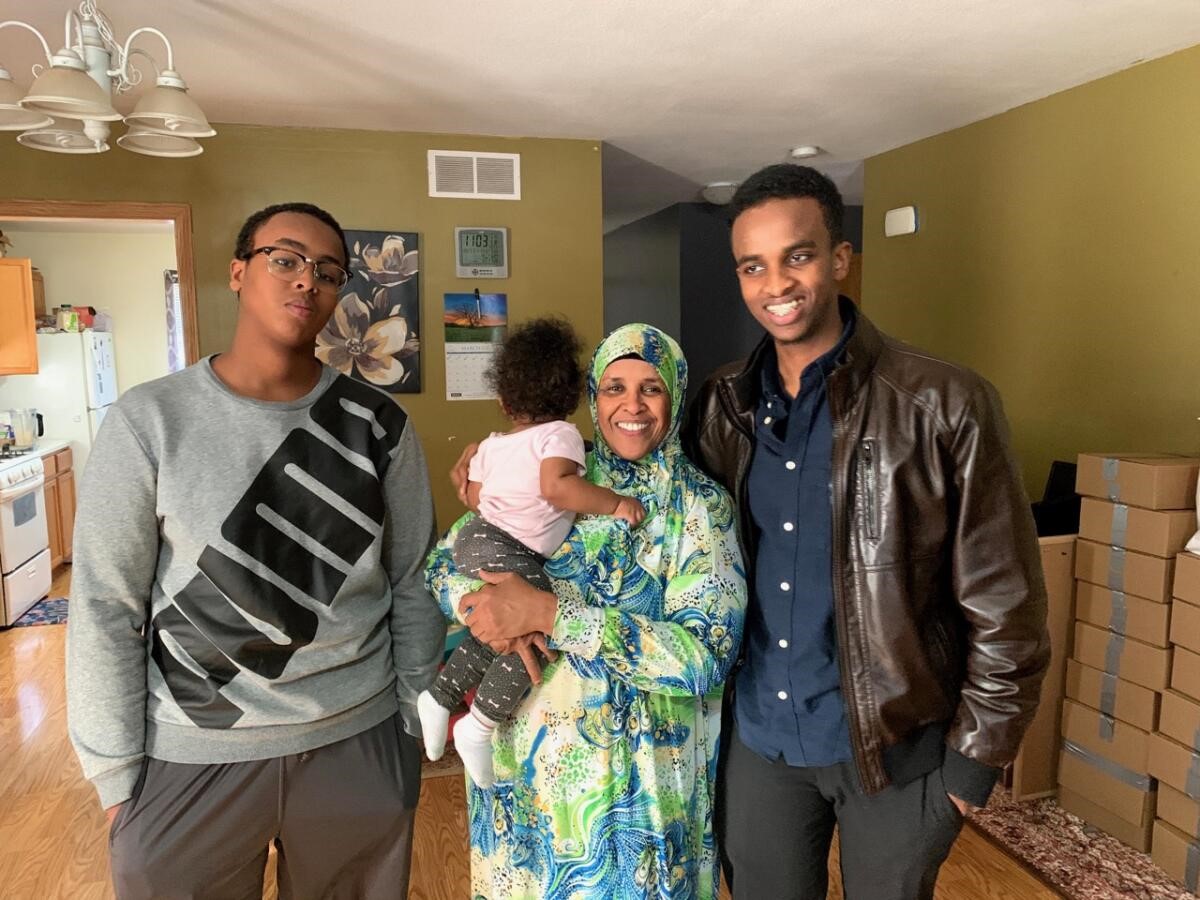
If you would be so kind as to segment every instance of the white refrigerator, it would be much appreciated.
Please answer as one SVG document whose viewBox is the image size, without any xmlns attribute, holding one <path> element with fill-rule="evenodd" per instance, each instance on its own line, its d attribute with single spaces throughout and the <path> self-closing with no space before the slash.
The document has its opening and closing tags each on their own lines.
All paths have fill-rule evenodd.
<svg viewBox="0 0 1200 900">
<path fill-rule="evenodd" d="M 37 334 L 39 371 L 37 375 L 17 375 L 0 378 L 0 408 L 36 408 L 43 416 L 45 439 L 59 439 L 71 442 L 74 468 L 81 473 L 93 441 L 108 408 L 118 397 L 113 334 L 89 331 L 80 333 Z"/>
</svg>

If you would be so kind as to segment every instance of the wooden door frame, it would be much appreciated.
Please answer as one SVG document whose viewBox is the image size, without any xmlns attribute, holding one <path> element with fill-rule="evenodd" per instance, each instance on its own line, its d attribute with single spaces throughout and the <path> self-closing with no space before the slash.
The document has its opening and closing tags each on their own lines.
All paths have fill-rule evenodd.
<svg viewBox="0 0 1200 900">
<path fill-rule="evenodd" d="M 200 360 L 191 212 L 187 203 L 154 202 L 31 200 L 0 200 L 0 219 L 13 220 L 51 218 L 74 219 L 165 220 L 172 221 L 175 241 L 176 267 L 178 272 L 186 361 L 189 365 Z"/>
</svg>

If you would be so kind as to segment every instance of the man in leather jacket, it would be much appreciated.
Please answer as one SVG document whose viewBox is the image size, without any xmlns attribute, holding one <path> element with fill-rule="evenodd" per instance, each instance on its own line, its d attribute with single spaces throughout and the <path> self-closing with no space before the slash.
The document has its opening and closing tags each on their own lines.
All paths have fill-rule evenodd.
<svg viewBox="0 0 1200 900">
<path fill-rule="evenodd" d="M 825 898 L 832 828 L 838 824 L 843 882 L 848 900 L 927 899 L 969 807 L 984 804 L 1003 766 L 1012 760 L 1035 709 L 1049 655 L 1043 579 L 1030 509 L 1008 445 L 1007 426 L 996 391 L 979 375 L 883 336 L 837 289 L 848 270 L 852 248 L 842 237 L 843 202 L 834 184 L 813 169 L 789 164 L 767 167 L 743 183 L 732 201 L 732 244 L 743 300 L 767 334 L 748 359 L 717 371 L 705 384 L 684 426 L 688 455 L 734 494 L 752 593 L 742 665 L 735 678 L 726 729 L 718 824 L 726 873 L 735 898 Z"/>
</svg>

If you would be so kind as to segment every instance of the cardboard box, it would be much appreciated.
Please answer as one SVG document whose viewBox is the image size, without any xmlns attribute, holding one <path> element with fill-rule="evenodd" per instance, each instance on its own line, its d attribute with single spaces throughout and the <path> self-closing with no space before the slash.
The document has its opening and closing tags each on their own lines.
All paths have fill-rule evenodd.
<svg viewBox="0 0 1200 900">
<path fill-rule="evenodd" d="M 1112 547 L 1108 544 L 1079 540 L 1076 545 L 1075 575 L 1078 579 L 1162 603 L 1169 603 L 1176 561 Z"/>
<path fill-rule="evenodd" d="M 1098 712 L 1068 699 L 1063 699 L 1063 738 L 1136 774 L 1148 774 L 1147 766 L 1149 734 L 1122 721 L 1105 718 Z"/>
<path fill-rule="evenodd" d="M 1130 772 L 1106 760 L 1100 759 L 1088 760 L 1077 751 L 1064 746 L 1059 761 L 1059 786 L 1086 797 L 1089 801 L 1128 822 L 1147 827 L 1155 815 L 1156 790 L 1153 779 L 1149 775 Z"/>
<path fill-rule="evenodd" d="M 1153 827 L 1151 856 L 1154 862 L 1174 879 L 1182 883 L 1195 895 L 1197 888 L 1197 866 L 1189 866 L 1189 854 L 1194 854 L 1198 851 L 1190 848 L 1189 838 L 1171 825 L 1157 819 Z"/>
<path fill-rule="evenodd" d="M 1169 644 L 1169 629 L 1171 604 L 1161 603 L 1113 590 L 1083 581 L 1078 581 L 1076 589 L 1076 618 L 1158 647 L 1166 648 Z"/>
<path fill-rule="evenodd" d="M 1073 600 L 1076 583 L 1073 578 L 1075 543 L 1074 536 L 1039 537 L 1039 548 L 1047 595 L 1047 618 L 1046 625 L 1051 647 L 1051 660 L 1042 684 L 1039 706 L 1024 736 L 1018 753 L 1011 766 L 1011 794 L 1015 801 L 1055 795 L 1057 787 L 1057 765 L 1061 742 L 1061 727 L 1060 720 L 1066 661 L 1069 651 L 1074 622 Z"/>
<path fill-rule="evenodd" d="M 1199 779 L 1188 779 L 1194 765 L 1200 769 L 1200 754 L 1161 733 L 1153 733 L 1148 740 L 1148 773 L 1159 780 L 1160 784 L 1166 784 L 1199 801 L 1200 785 L 1194 784 Z"/>
<path fill-rule="evenodd" d="M 1185 552 L 1177 555 L 1172 596 L 1200 606 L 1200 555 Z"/>
<path fill-rule="evenodd" d="M 1197 529 L 1196 513 L 1192 510 L 1151 510 L 1084 497 L 1081 504 L 1079 535 L 1083 538 L 1161 557 L 1173 557 L 1181 551 Z"/>
<path fill-rule="evenodd" d="M 1142 686 L 1108 676 L 1103 672 L 1072 659 L 1067 661 L 1066 682 L 1066 697 L 1132 725 L 1140 730 L 1148 732 L 1155 730 L 1158 723 L 1160 694 Z M 1105 700 L 1106 686 L 1111 690 L 1111 703 Z"/>
<path fill-rule="evenodd" d="M 1163 693 L 1160 708 L 1159 732 L 1186 746 L 1196 748 L 1200 741 L 1200 701 L 1192 700 L 1177 692 L 1169 690 Z"/>
<path fill-rule="evenodd" d="M 1087 665 L 1155 691 L 1161 691 L 1169 686 L 1171 649 L 1156 647 L 1077 620 L 1074 635 L 1074 658 Z"/>
<path fill-rule="evenodd" d="M 1173 644 L 1184 647 L 1195 652 L 1200 652 L 1200 607 L 1176 598 L 1172 603 L 1172 625 L 1170 631 L 1170 639 Z"/>
<path fill-rule="evenodd" d="M 1153 812 L 1154 804 L 1150 802 L 1149 807 L 1151 811 L 1149 821 L 1136 823 L 1129 822 L 1067 787 L 1060 786 L 1058 802 L 1063 809 L 1143 853 L 1148 851 L 1152 843 Z"/>
<path fill-rule="evenodd" d="M 1173 651 L 1171 682 L 1170 688 L 1194 699 L 1200 700 L 1200 654 L 1176 645 Z"/>
<path fill-rule="evenodd" d="M 1076 492 L 1083 495 L 1155 510 L 1195 508 L 1197 475 L 1200 470 L 1200 459 L 1168 454 L 1106 454 L 1084 453 L 1079 456 L 1077 464 Z"/>
<path fill-rule="evenodd" d="M 1156 807 L 1156 817 L 1174 826 L 1190 838 L 1194 838 L 1200 835 L 1200 802 L 1189 797 L 1182 792 L 1162 782 L 1158 788 L 1158 797 Z"/>
</svg>

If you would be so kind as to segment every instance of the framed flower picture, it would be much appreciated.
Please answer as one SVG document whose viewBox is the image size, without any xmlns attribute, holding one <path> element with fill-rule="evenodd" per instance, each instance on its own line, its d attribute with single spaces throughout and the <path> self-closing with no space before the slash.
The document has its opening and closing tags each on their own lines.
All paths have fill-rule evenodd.
<svg viewBox="0 0 1200 900">
<path fill-rule="evenodd" d="M 418 234 L 409 232 L 347 230 L 345 234 L 350 252 L 350 279 L 342 290 L 337 308 L 317 340 L 316 355 L 323 362 L 354 378 L 377 386 L 391 393 L 417 393 L 421 392 L 419 257 Z"/>
</svg>

